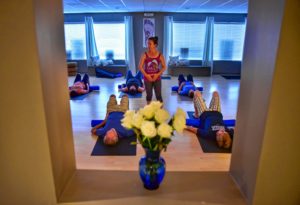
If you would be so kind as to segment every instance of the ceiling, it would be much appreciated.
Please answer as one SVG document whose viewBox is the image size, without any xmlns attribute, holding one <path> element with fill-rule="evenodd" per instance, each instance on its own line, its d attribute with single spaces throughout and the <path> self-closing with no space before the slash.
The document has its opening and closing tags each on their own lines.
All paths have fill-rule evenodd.
<svg viewBox="0 0 300 205">
<path fill-rule="evenodd" d="M 115 12 L 173 12 L 196 13 L 247 13 L 248 5 L 248 0 L 63 0 L 64 4 L 64 13 L 76 13 Z"/>
</svg>

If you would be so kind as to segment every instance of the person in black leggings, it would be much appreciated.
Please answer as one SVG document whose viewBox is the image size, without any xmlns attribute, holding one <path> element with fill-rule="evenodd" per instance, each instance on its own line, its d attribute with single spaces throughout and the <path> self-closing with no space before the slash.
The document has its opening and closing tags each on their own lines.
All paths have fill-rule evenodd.
<svg viewBox="0 0 300 205">
<path fill-rule="evenodd" d="M 89 76 L 86 74 L 85 73 L 82 79 L 80 74 L 77 74 L 74 81 L 73 85 L 70 87 L 69 88 L 69 93 L 71 97 L 74 97 L 85 94 L 89 92 L 89 85 L 90 87 Z"/>
<path fill-rule="evenodd" d="M 131 71 L 132 70 L 128 70 L 126 76 L 126 85 L 125 83 L 121 89 L 120 87 L 120 91 L 128 93 L 131 95 L 135 95 L 135 94 L 143 92 L 145 90 L 144 85 L 142 81 L 142 74 L 139 70 L 135 76 L 133 76 L 133 75 Z"/>
</svg>

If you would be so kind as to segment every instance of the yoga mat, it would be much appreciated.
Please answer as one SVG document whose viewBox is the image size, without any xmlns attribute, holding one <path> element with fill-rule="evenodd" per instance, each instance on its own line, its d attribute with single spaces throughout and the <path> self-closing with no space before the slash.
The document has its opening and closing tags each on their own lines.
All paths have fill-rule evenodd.
<svg viewBox="0 0 300 205">
<path fill-rule="evenodd" d="M 241 78 L 241 76 L 239 75 L 223 75 L 221 76 L 228 80 L 240 80 Z"/>
<path fill-rule="evenodd" d="M 70 97 L 70 100 L 81 100 L 85 99 L 88 95 L 90 93 L 93 91 L 99 91 L 100 90 L 100 86 L 96 85 L 92 85 L 88 88 L 90 88 L 89 93 L 88 93 L 81 95 L 73 97 Z"/>
<path fill-rule="evenodd" d="M 199 127 L 200 123 L 200 120 L 198 118 L 194 118 L 193 114 L 195 113 L 192 111 L 188 111 L 187 113 L 190 119 L 187 119 L 186 121 L 186 125 L 189 125 L 191 126 L 198 125 L 194 127 Z M 228 120 L 223 120 L 225 126 L 228 127 L 233 127 L 235 126 L 236 120 L 234 119 L 226 119 Z"/>
<path fill-rule="evenodd" d="M 131 95 L 128 93 L 121 92 L 119 96 L 119 98 L 122 98 L 123 95 L 127 94 L 129 98 L 141 98 L 142 97 L 142 93 L 138 93 L 134 95 Z"/>
<path fill-rule="evenodd" d="M 171 76 L 161 76 L 161 79 L 170 80 L 171 80 Z"/>
<path fill-rule="evenodd" d="M 133 145 L 130 143 L 135 142 L 136 142 L 136 136 L 131 136 L 133 137 L 124 138 L 120 138 L 117 144 L 113 146 L 108 146 L 103 143 L 103 138 L 98 137 L 97 141 L 92 151 L 91 156 L 135 156 L 136 154 L 136 145 Z"/>
<path fill-rule="evenodd" d="M 197 136 L 199 142 L 202 149 L 204 153 L 231 153 L 231 147 L 228 149 L 218 147 L 217 142 L 214 140 L 204 139 L 200 137 Z"/>
<path fill-rule="evenodd" d="M 172 93 L 173 91 L 176 92 L 177 92 L 179 88 L 179 86 L 172 86 L 171 89 Z M 202 92 L 203 91 L 203 87 L 197 87 L 197 91 L 198 90 Z"/>
<path fill-rule="evenodd" d="M 89 87 L 90 91 L 99 91 L 100 90 L 100 86 L 96 85 L 90 85 Z M 71 87 L 72 86 L 69 86 L 69 90 Z"/>
<path fill-rule="evenodd" d="M 178 95 L 179 99 L 182 101 L 191 101 L 194 99 L 187 96 L 182 95 Z"/>
<path fill-rule="evenodd" d="M 77 96 L 73 97 L 70 97 L 70 100 L 82 100 L 88 96 L 88 95 L 91 91 L 89 93 Z"/>
</svg>

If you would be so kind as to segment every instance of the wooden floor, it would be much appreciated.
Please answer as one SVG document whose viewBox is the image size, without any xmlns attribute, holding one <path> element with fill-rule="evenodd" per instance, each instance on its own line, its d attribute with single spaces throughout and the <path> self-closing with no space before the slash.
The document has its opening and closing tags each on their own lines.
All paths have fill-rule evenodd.
<svg viewBox="0 0 300 205">
<path fill-rule="evenodd" d="M 138 144 L 136 156 L 90 156 L 91 152 L 95 144 L 97 137 L 91 135 L 90 132 L 91 129 L 90 124 L 91 119 L 103 119 L 106 112 L 106 105 L 109 95 L 114 93 L 118 98 L 119 94 L 118 89 L 118 84 L 124 83 L 124 78 L 109 79 L 90 77 L 91 85 L 100 85 L 100 92 L 92 92 L 83 100 L 76 100 L 70 101 L 72 116 L 73 133 L 75 146 L 76 161 L 77 169 L 110 170 L 120 170 L 133 171 L 138 170 L 138 164 L 140 157 L 145 154 L 143 150 Z M 171 139 L 173 140 L 168 147 L 168 151 L 161 154 L 166 160 L 168 171 L 228 171 L 230 162 L 231 154 L 207 154 L 203 152 L 196 136 L 186 131 L 181 134 L 177 134 Z M 204 87 L 203 96 L 208 104 L 213 91 L 219 91 L 221 98 L 222 113 L 225 119 L 234 119 L 236 116 L 240 80 L 227 80 L 218 75 L 210 77 L 194 77 L 195 85 Z M 177 85 L 177 77 L 172 77 L 172 80 L 162 80 L 162 92 L 164 103 L 164 108 L 168 110 L 171 114 L 175 112 L 178 106 L 186 111 L 193 111 L 193 105 L 191 100 L 187 101 L 181 101 L 177 94 L 171 92 L 171 86 Z M 130 99 L 130 109 L 138 109 L 146 104 L 145 97 L 145 92 L 141 98 Z M 73 83 L 74 77 L 69 77 L 69 86 Z"/>
</svg>

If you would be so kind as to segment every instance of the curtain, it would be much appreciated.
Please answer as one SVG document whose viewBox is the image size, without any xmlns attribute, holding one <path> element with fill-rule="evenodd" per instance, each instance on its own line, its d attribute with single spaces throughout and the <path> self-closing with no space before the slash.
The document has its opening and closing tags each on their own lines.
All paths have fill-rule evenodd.
<svg viewBox="0 0 300 205">
<path fill-rule="evenodd" d="M 85 17 L 85 21 L 86 39 L 86 50 L 87 62 L 87 66 L 97 66 L 100 62 L 99 53 L 98 55 L 97 47 L 94 34 L 93 22 L 93 18 L 91 17 Z"/>
<path fill-rule="evenodd" d="M 203 61 L 202 65 L 205 66 L 210 66 L 211 68 L 211 73 L 213 70 L 213 44 L 214 26 L 214 17 L 206 17 L 206 28 L 204 45 L 203 56 Z"/>
<path fill-rule="evenodd" d="M 172 53 L 172 36 L 173 30 L 172 32 L 173 17 L 171 16 L 165 16 L 164 19 L 164 37 L 163 50 L 163 54 L 165 58 L 167 68 L 164 74 L 168 74 L 169 73 L 168 70 L 169 57 Z"/>
<path fill-rule="evenodd" d="M 125 25 L 125 58 L 128 69 L 132 71 L 134 73 L 136 73 L 135 56 L 134 47 L 133 24 L 133 20 L 132 16 L 126 16 L 124 17 Z"/>
</svg>

